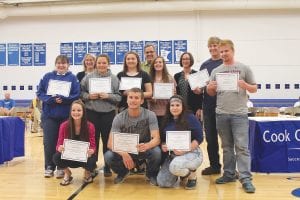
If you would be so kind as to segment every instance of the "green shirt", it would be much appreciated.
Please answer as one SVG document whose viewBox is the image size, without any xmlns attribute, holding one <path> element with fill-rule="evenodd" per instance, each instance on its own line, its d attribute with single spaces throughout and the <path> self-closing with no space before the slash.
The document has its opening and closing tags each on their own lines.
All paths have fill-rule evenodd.
<svg viewBox="0 0 300 200">
<path fill-rule="evenodd" d="M 141 69 L 149 74 L 150 73 L 150 69 L 151 63 L 149 63 L 146 61 L 141 64 Z"/>
</svg>

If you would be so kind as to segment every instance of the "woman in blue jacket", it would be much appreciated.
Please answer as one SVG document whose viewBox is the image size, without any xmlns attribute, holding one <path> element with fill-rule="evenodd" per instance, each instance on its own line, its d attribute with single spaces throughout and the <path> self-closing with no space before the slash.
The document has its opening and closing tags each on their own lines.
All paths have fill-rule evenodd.
<svg viewBox="0 0 300 200">
<path fill-rule="evenodd" d="M 42 109 L 42 123 L 44 135 L 43 139 L 44 147 L 45 172 L 44 175 L 47 178 L 54 176 L 55 165 L 52 160 L 52 156 L 56 153 L 56 144 L 58 137 L 59 128 L 60 124 L 68 118 L 69 114 L 70 107 L 73 101 L 78 99 L 80 94 L 80 85 L 76 77 L 72 72 L 68 71 L 69 67 L 69 60 L 65 55 L 60 55 L 56 57 L 55 64 L 55 70 L 51 72 L 46 73 L 40 81 L 38 88 L 37 97 L 43 102 Z M 64 174 L 62 169 L 57 169 L 56 176 L 58 178 L 63 178 Z"/>
</svg>

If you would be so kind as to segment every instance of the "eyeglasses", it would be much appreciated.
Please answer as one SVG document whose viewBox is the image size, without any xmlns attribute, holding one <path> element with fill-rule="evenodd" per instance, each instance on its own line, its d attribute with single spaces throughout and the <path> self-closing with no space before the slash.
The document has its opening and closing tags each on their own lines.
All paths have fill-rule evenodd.
<svg viewBox="0 0 300 200">
<path fill-rule="evenodd" d="M 145 54 L 150 54 L 154 53 L 154 51 L 146 51 Z"/>
<path fill-rule="evenodd" d="M 190 58 L 182 58 L 182 60 L 190 60 Z"/>
</svg>

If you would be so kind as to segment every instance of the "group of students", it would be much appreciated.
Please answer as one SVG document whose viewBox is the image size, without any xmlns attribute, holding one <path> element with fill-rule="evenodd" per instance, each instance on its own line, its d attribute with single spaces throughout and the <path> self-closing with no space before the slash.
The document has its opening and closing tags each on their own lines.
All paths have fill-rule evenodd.
<svg viewBox="0 0 300 200">
<path fill-rule="evenodd" d="M 172 77 L 168 72 L 164 58 L 156 55 L 155 47 L 151 45 L 145 45 L 146 62 L 142 64 L 137 53 L 131 51 L 126 54 L 124 58 L 123 70 L 116 77 L 109 69 L 110 58 L 104 54 L 95 57 L 87 53 L 83 62 L 85 69 L 76 76 L 69 71 L 69 61 L 66 56 L 60 55 L 55 60 L 56 69 L 44 75 L 40 82 L 37 93 L 38 98 L 43 102 L 42 122 L 44 131 L 45 177 L 53 177 L 56 165 L 57 167 L 56 177 L 63 178 L 61 185 L 69 185 L 73 179 L 69 167 L 85 167 L 84 182 L 89 183 L 93 181 L 92 176 L 98 157 L 100 135 L 102 140 L 105 165 L 104 172 L 105 177 L 113 176 L 111 170 L 117 174 L 114 184 L 122 183 L 129 174 L 131 170 L 139 166 L 141 161 L 146 161 L 146 176 L 152 185 L 158 185 L 162 187 L 173 187 L 179 180 L 186 181 L 185 189 L 194 189 L 197 183 L 196 170 L 201 165 L 203 157 L 202 152 L 199 146 L 203 140 L 202 126 L 199 119 L 203 110 L 203 116 L 210 166 L 202 171 L 202 175 L 219 174 L 221 167 L 218 151 L 218 131 L 222 140 L 224 171 L 224 175 L 216 180 L 217 184 L 232 182 L 238 178 L 242 184 L 244 190 L 249 193 L 254 193 L 255 189 L 251 181 L 250 164 L 250 157 L 248 147 L 248 128 L 246 91 L 250 92 L 256 92 L 256 84 L 250 68 L 234 60 L 234 46 L 231 40 L 221 40 L 215 36 L 207 40 L 211 58 L 202 64 L 200 70 L 207 69 L 211 79 L 206 87 L 191 89 L 188 80 L 189 75 L 198 72 L 190 68 L 195 64 L 192 54 L 188 52 L 183 53 L 180 58 L 180 66 L 184 69 Z M 87 153 L 89 157 L 86 163 L 61 159 L 61 154 L 64 149 L 63 142 L 65 138 L 90 142 L 90 147 Z M 112 136 L 114 132 L 139 134 L 138 155 L 124 152 L 113 152 L 112 147 Z M 190 151 L 185 151 L 173 149 L 169 150 L 166 144 L 166 135 L 168 131 L 191 131 Z M 216 73 L 239 73 L 239 88 L 237 92 L 217 90 Z M 174 96 L 167 100 L 153 98 L 153 83 L 174 83 Z M 108 92 L 90 92 L 92 80 L 109 77 L 111 87 Z M 141 78 L 140 88 L 135 88 L 120 90 L 119 86 L 122 77 Z M 49 94 L 49 86 L 55 81 L 64 87 L 69 86 L 68 95 L 54 94 Z M 237 164 L 238 175 L 236 171 Z"/>
</svg>

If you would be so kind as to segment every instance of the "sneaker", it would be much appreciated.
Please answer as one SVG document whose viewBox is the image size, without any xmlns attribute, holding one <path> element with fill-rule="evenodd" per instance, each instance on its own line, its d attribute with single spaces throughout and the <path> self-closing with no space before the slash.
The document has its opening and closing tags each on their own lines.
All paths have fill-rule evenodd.
<svg viewBox="0 0 300 200">
<path fill-rule="evenodd" d="M 212 166 L 208 167 L 201 171 L 203 172 L 200 174 L 204 175 L 207 175 L 220 174 L 220 171 L 222 170 L 213 168 L 211 167 Z"/>
<path fill-rule="evenodd" d="M 254 185 L 250 182 L 246 182 L 242 184 L 242 186 L 245 192 L 248 193 L 255 193 L 255 189 Z"/>
<path fill-rule="evenodd" d="M 104 169 L 104 177 L 111 177 L 112 175 L 112 173 L 109 167 L 107 166 L 105 166 Z"/>
<path fill-rule="evenodd" d="M 118 174 L 117 176 L 114 180 L 114 184 L 119 184 L 123 183 L 125 179 L 129 174 L 129 172 L 125 172 L 127 173 L 124 175 L 120 175 Z"/>
<path fill-rule="evenodd" d="M 149 180 L 150 185 L 155 186 L 159 185 L 157 183 L 157 178 L 155 177 L 150 177 Z"/>
<path fill-rule="evenodd" d="M 236 177 L 230 178 L 232 177 L 228 177 L 224 175 L 223 176 L 215 180 L 215 183 L 218 184 L 225 184 L 231 182 L 235 182 L 236 181 Z"/>
<path fill-rule="evenodd" d="M 185 189 L 192 190 L 190 189 L 195 189 L 197 184 L 197 179 L 189 180 L 191 179 L 189 179 L 186 184 Z"/>
<path fill-rule="evenodd" d="M 56 170 L 56 178 L 59 179 L 64 178 L 64 170 Z"/>
<path fill-rule="evenodd" d="M 93 178 L 97 176 L 99 172 L 98 169 L 94 169 L 91 173 L 91 175 Z"/>
<path fill-rule="evenodd" d="M 53 177 L 54 175 L 54 174 L 53 170 L 49 169 L 46 169 L 44 173 L 44 177 L 47 178 Z"/>
</svg>

